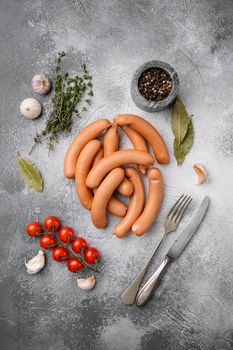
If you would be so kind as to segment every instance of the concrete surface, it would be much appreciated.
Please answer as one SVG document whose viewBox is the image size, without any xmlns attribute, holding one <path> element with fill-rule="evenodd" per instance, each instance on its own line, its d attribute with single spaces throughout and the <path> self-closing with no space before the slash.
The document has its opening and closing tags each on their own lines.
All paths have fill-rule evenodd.
<svg viewBox="0 0 233 350">
<path fill-rule="evenodd" d="M 227 350 L 233 348 L 232 264 L 233 224 L 232 178 L 233 158 L 232 118 L 233 2 L 229 0 L 176 1 L 130 1 L 104 0 L 100 1 L 56 0 L 0 0 L 0 141 L 1 145 L 0 182 L 1 203 L 0 207 L 1 229 L 0 254 L 1 271 L 0 278 L 0 348 L 4 350 L 24 349 L 47 350 L 93 349 L 100 350 L 194 350 Z M 110 117 L 119 112 L 137 113 L 153 123 L 164 136 L 171 154 L 171 163 L 162 169 L 166 185 L 166 194 L 159 218 L 147 234 L 139 238 L 130 236 L 122 241 L 110 235 L 117 219 L 111 217 L 107 230 L 98 230 L 93 227 L 89 215 L 80 205 L 76 198 L 74 184 L 64 179 L 62 172 L 63 155 L 73 136 L 90 121 L 103 117 Z M 19 104 L 25 97 L 35 96 L 30 89 L 31 77 L 38 72 L 51 72 L 52 63 L 59 49 L 68 52 L 64 66 L 74 73 L 81 62 L 87 62 L 93 76 L 95 97 L 89 112 L 74 124 L 73 135 L 61 138 L 52 156 L 48 159 L 46 147 L 37 148 L 31 157 L 42 173 L 45 183 L 44 193 L 38 194 L 28 190 L 19 178 L 16 163 L 16 150 L 26 155 L 32 143 L 33 134 L 43 126 L 50 107 L 50 96 L 40 99 L 44 107 L 45 114 L 36 121 L 24 120 L 19 113 Z M 183 192 L 193 194 L 194 200 L 179 229 L 187 222 L 203 195 L 208 194 L 212 200 L 207 218 L 181 257 L 169 269 L 155 296 L 145 308 L 123 306 L 119 296 L 143 264 L 162 231 L 162 221 L 169 207 Z M 47 266 L 39 275 L 27 276 L 23 258 L 29 259 L 38 252 L 38 243 L 27 238 L 24 232 L 26 223 L 34 218 L 35 207 L 40 207 L 42 218 L 49 214 L 59 215 L 64 223 L 72 226 L 92 244 L 100 247 L 103 258 L 103 271 L 98 277 L 96 288 L 90 294 L 78 290 L 75 277 L 62 266 L 53 262 L 47 253 Z M 170 110 L 150 115 L 137 109 L 130 97 L 130 81 L 133 71 L 142 63 L 152 59 L 164 60 L 174 66 L 180 77 L 181 95 L 193 119 L 195 130 L 195 143 L 183 166 L 177 168 L 172 153 L 172 134 L 169 120 Z M 209 182 L 200 187 L 194 186 L 192 165 L 196 162 L 203 163 L 210 173 Z M 158 264 L 178 232 L 170 235 L 153 263 L 148 277 Z M 130 144 L 123 140 L 124 147 Z"/>
</svg>

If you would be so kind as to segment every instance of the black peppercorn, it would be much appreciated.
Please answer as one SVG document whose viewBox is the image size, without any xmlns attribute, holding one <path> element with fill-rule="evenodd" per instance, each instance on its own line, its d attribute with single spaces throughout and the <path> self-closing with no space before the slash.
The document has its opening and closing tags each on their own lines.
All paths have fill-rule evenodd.
<svg viewBox="0 0 233 350">
<path fill-rule="evenodd" d="M 172 87 L 172 81 L 170 76 L 164 69 L 156 67 L 153 67 L 148 69 L 142 73 L 139 79 L 138 84 L 139 91 L 143 97 L 147 99 L 147 100 L 156 101 L 160 101 L 164 99 L 170 94 Z"/>
</svg>

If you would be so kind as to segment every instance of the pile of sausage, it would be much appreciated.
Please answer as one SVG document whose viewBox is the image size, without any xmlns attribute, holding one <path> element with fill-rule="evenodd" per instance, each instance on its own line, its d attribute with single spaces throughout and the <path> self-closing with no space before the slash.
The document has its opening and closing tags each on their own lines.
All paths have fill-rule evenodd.
<svg viewBox="0 0 233 350">
<path fill-rule="evenodd" d="M 107 220 L 106 211 L 123 219 L 114 227 L 114 232 L 118 237 L 122 237 L 131 231 L 136 235 L 141 235 L 148 230 L 156 218 L 160 208 L 163 197 L 163 179 L 160 171 L 157 167 L 152 167 L 147 170 L 148 166 L 153 165 L 156 159 L 158 163 L 165 164 L 169 162 L 169 157 L 166 145 L 157 130 L 148 122 L 142 118 L 135 115 L 128 114 L 116 115 L 113 123 L 106 119 L 96 120 L 83 129 L 73 140 L 66 153 L 64 161 L 64 176 L 70 179 L 75 178 L 76 189 L 78 197 L 85 208 L 91 210 L 91 216 L 94 225 L 99 228 L 104 228 L 107 224 Z M 118 150 L 119 141 L 118 128 L 121 127 L 123 131 L 128 137 L 133 145 L 134 149 L 130 149 Z M 148 174 L 149 184 L 149 193 L 144 206 L 145 197 L 144 188 L 140 174 Z M 124 196 L 129 197 L 129 201 L 128 208 L 117 198 L 113 194 L 115 190 Z M 150 144 L 154 153 L 154 157 L 149 153 L 148 144 Z M 121 167 L 130 164 L 137 164 L 137 169 L 133 167 Z M 98 138 L 103 134 L 103 144 Z"/>
</svg>

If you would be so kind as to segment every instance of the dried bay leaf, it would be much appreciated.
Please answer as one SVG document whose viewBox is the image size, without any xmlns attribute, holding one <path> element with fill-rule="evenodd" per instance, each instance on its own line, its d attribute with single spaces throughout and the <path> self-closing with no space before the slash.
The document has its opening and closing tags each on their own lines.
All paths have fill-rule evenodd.
<svg viewBox="0 0 233 350">
<path fill-rule="evenodd" d="M 23 157 L 18 153 L 17 156 L 18 156 L 17 160 L 19 173 L 25 184 L 29 187 L 38 192 L 42 192 L 43 190 L 43 181 L 41 176 L 37 168 L 32 162 L 27 159 Z"/>
<path fill-rule="evenodd" d="M 184 139 L 187 132 L 190 119 L 190 117 L 187 112 L 185 107 L 180 97 L 178 95 L 172 108 L 171 119 L 171 124 L 172 130 L 176 140 L 176 144 L 180 145 Z"/>
<path fill-rule="evenodd" d="M 194 139 L 194 130 L 193 126 L 192 119 L 190 119 L 185 137 L 180 145 L 176 138 L 174 141 L 174 153 L 177 163 L 177 165 L 181 165 L 183 162 L 186 156 L 190 150 L 192 146 Z"/>
</svg>

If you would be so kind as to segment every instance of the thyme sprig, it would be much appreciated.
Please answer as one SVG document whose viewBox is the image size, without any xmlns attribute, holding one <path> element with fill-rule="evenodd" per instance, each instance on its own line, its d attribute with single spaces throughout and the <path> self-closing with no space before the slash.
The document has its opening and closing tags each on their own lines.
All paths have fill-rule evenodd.
<svg viewBox="0 0 233 350">
<path fill-rule="evenodd" d="M 81 65 L 82 74 L 71 77 L 68 72 L 63 73 L 61 70 L 61 63 L 65 56 L 65 52 L 59 52 L 56 62 L 55 69 L 54 95 L 52 99 L 52 105 L 53 103 L 52 111 L 47 119 L 45 128 L 40 133 L 36 133 L 34 137 L 34 144 L 29 154 L 31 153 L 36 145 L 40 143 L 46 143 L 49 151 L 54 150 L 54 143 L 57 142 L 59 136 L 63 133 L 67 134 L 71 131 L 73 120 L 73 116 L 74 112 L 78 117 L 84 112 L 87 111 L 92 101 L 93 93 L 92 78 L 89 74 L 85 63 Z M 76 105 L 83 103 L 82 109 L 78 110 Z"/>
</svg>

